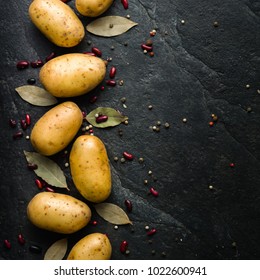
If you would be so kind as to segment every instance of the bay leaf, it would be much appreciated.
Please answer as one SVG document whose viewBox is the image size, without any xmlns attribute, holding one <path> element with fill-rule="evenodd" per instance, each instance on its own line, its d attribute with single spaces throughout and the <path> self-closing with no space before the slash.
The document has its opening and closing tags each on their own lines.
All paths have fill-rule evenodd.
<svg viewBox="0 0 260 280">
<path fill-rule="evenodd" d="M 35 164 L 39 167 L 33 171 L 45 181 L 52 186 L 69 189 L 66 182 L 66 178 L 63 172 L 59 166 L 52 160 L 38 153 L 34 152 L 23 151 L 26 157 L 28 163 Z"/>
<path fill-rule="evenodd" d="M 53 243 L 47 250 L 44 256 L 44 260 L 62 260 L 67 252 L 68 244 L 67 238 L 63 238 Z"/>
<path fill-rule="evenodd" d="M 40 106 L 48 106 L 56 104 L 59 101 L 47 91 L 44 89 L 37 86 L 31 85 L 24 85 L 16 88 L 15 89 L 16 91 L 22 99 L 33 105 Z"/>
<path fill-rule="evenodd" d="M 105 220 L 113 224 L 117 225 L 132 224 L 128 216 L 123 209 L 116 205 L 112 203 L 99 203 L 94 206 L 98 214 Z"/>
<path fill-rule="evenodd" d="M 118 125 L 128 119 L 129 118 L 125 116 L 121 114 L 121 113 L 114 109 L 109 107 L 98 107 L 92 111 L 86 116 L 86 120 L 91 124 L 96 127 L 101 128 L 112 127 Z M 103 115 L 107 116 L 108 118 L 105 122 L 97 123 L 96 120 L 96 114 Z"/>
<path fill-rule="evenodd" d="M 126 32 L 133 27 L 139 24 L 130 20 L 125 17 L 117 16 L 105 16 L 94 20 L 86 26 L 87 31 L 88 31 L 93 34 L 99 36 L 108 37 L 117 36 L 122 34 Z"/>
</svg>

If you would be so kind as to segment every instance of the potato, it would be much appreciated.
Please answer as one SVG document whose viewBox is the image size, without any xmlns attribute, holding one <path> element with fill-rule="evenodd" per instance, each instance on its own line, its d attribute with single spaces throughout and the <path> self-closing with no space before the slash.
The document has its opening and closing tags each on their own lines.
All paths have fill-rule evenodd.
<svg viewBox="0 0 260 280">
<path fill-rule="evenodd" d="M 72 9 L 68 5 L 64 3 L 60 0 L 33 0 L 29 7 L 29 15 L 34 25 L 52 42 L 58 46 L 63 47 L 72 47 L 77 45 L 81 42 L 85 35 L 85 31 L 84 27 L 82 23 Z"/>
<path fill-rule="evenodd" d="M 98 137 L 90 135 L 82 135 L 77 138 L 73 144 L 70 154 L 70 168 L 73 181 L 76 187 L 84 198 L 85 198 L 89 201 L 96 203 L 102 202 L 108 198 L 111 192 L 111 173 L 110 166 L 107 154 L 106 149 L 103 143 Z"/>
<path fill-rule="evenodd" d="M 106 72 L 106 66 L 104 61 L 100 58 L 85 54 L 79 53 L 70 53 L 55 58 L 47 62 L 41 69 L 39 75 L 40 80 L 43 85 L 47 91 L 56 97 L 62 97 L 64 98 L 78 96 L 87 93 L 93 89 L 104 79 Z"/>
<path fill-rule="evenodd" d="M 99 233 L 93 233 L 86 236 L 80 240 L 74 245 L 69 254 L 67 258 L 69 260 L 109 260 L 111 257 L 112 251 L 112 247 L 110 242 L 108 238 L 105 234 Z"/>
<path fill-rule="evenodd" d="M 59 233 L 68 234 L 73 233 L 81 229 L 87 225 L 90 220 L 91 216 L 91 211 L 88 205 L 77 199 L 69 195 L 57 193 L 47 192 L 42 192 L 35 195 L 29 203 L 27 207 L 27 215 L 29 220 L 36 226 L 42 229 Z"/>
<path fill-rule="evenodd" d="M 78 106 L 73 102 L 68 101 L 60 104 L 54 107 L 48 111 L 37 121 L 32 129 L 30 139 L 32 145 L 36 151 L 43 155 L 48 156 L 52 155 L 64 149 L 72 140 L 76 135 L 78 131 L 81 126 L 83 120 L 82 113 Z"/>
<path fill-rule="evenodd" d="M 76 8 L 81 15 L 91 17 L 96 17 L 102 14 L 103 13 L 112 5 L 113 1 L 114 0 L 76 0 L 75 2 Z"/>
</svg>

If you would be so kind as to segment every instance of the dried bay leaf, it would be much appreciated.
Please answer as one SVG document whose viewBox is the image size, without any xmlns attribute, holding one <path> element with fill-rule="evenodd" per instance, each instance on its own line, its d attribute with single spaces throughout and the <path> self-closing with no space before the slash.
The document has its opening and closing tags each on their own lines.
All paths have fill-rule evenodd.
<svg viewBox="0 0 260 280">
<path fill-rule="evenodd" d="M 98 107 L 92 111 L 86 116 L 86 120 L 91 124 L 96 127 L 101 128 L 112 127 L 118 125 L 128 119 L 129 118 L 125 116 L 121 114 L 121 113 L 114 109 L 109 107 Z M 96 122 L 96 114 L 101 115 L 107 116 L 109 118 L 104 122 L 99 122 L 101 123 Z"/>
<path fill-rule="evenodd" d="M 66 178 L 62 170 L 61 169 L 55 162 L 48 158 L 35 152 L 30 152 L 24 151 L 24 153 L 26 157 L 28 163 L 35 164 L 39 167 L 33 171 L 45 181 L 52 186 L 69 189 L 66 182 Z"/>
<path fill-rule="evenodd" d="M 44 260 L 62 260 L 67 252 L 68 244 L 67 238 L 63 238 L 53 243 L 47 250 L 44 256 Z"/>
<path fill-rule="evenodd" d="M 94 206 L 98 214 L 105 220 L 113 224 L 117 225 L 132 224 L 132 223 L 127 215 L 123 209 L 116 205 L 112 203 L 99 203 Z"/>
<path fill-rule="evenodd" d="M 22 86 L 15 88 L 16 92 L 19 94 L 22 99 L 33 105 L 40 106 L 48 106 L 56 104 L 58 101 L 57 99 L 44 89 L 37 86 L 31 85 L 25 85 L 23 86 Z"/>
<path fill-rule="evenodd" d="M 89 24 L 86 26 L 87 32 L 88 31 L 93 34 L 99 36 L 108 37 L 117 36 L 122 34 L 126 32 L 133 27 L 139 24 L 124 17 L 118 16 L 104 16 L 106 17 L 101 17 L 93 21 Z"/>
</svg>

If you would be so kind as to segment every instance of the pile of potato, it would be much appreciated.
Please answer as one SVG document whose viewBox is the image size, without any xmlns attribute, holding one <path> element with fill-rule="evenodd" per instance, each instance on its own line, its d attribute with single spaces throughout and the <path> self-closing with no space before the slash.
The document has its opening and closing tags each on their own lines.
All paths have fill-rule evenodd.
<svg viewBox="0 0 260 280">
<path fill-rule="evenodd" d="M 106 72 L 105 62 L 101 58 L 79 53 L 69 53 L 55 58 L 47 62 L 40 70 L 39 77 L 42 84 L 49 93 L 56 97 L 63 98 L 73 97 L 85 94 L 95 88 L 104 79 Z M 107 199 L 111 192 L 111 172 L 106 149 L 101 139 L 92 135 L 80 135 L 74 142 L 69 156 L 71 174 L 75 186 L 83 197 L 90 202 L 99 203 Z M 57 193 L 43 192 L 34 196 L 27 206 L 28 219 L 36 226 L 43 229 L 64 234 L 71 234 L 85 227 L 91 219 L 91 210 L 87 204 L 69 195 Z M 30 139 L 32 145 L 37 152 L 46 156 L 51 156 L 63 150 L 76 136 L 82 124 L 83 119 L 81 109 L 73 101 L 67 101 L 59 104 L 48 111 L 37 121 L 32 129 Z M 58 46 L 67 48 L 75 46 L 81 42 L 86 34 L 82 23 L 72 9 L 60 0 L 34 0 L 29 7 L 29 15 L 34 25 L 52 42 Z M 112 251 L 111 243 L 105 234 L 99 233 L 93 233 L 84 237 L 74 246 L 69 254 L 67 259 L 110 259 Z M 78 12 L 84 16 L 95 17 L 105 12 L 112 4 L 114 0 L 75 0 L 75 6 Z"/>
</svg>

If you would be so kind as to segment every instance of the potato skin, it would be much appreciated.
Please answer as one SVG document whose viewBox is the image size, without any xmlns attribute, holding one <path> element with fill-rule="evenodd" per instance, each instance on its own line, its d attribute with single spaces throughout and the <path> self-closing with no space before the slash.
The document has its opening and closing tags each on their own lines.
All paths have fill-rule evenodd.
<svg viewBox="0 0 260 280">
<path fill-rule="evenodd" d="M 32 145 L 36 151 L 43 155 L 48 156 L 55 154 L 64 149 L 72 140 L 76 135 L 78 131 L 81 126 L 83 120 L 82 113 L 79 107 L 73 102 L 68 101 L 60 104 L 54 107 L 48 111 L 37 121 L 32 129 L 30 139 Z"/>
<path fill-rule="evenodd" d="M 105 146 L 101 140 L 97 137 L 92 135 L 82 135 L 77 138 L 73 144 L 70 154 L 70 168 L 73 181 L 76 187 L 83 197 L 90 201 L 95 203 L 99 203 L 107 199 L 111 192 L 111 173 L 110 166 Z"/>
<path fill-rule="evenodd" d="M 29 203 L 27 207 L 27 215 L 29 220 L 36 226 L 42 229 L 55 232 L 64 234 L 68 234 L 73 233 L 81 229 L 87 225 L 91 218 L 91 211 L 87 204 L 69 195 L 57 193 L 47 192 L 42 192 L 35 195 Z"/>
<path fill-rule="evenodd" d="M 69 254 L 67 258 L 67 260 L 109 260 L 111 257 L 112 251 L 112 247 L 110 242 L 108 238 L 105 234 L 99 233 L 93 233 L 86 236 L 80 240 L 74 245 Z"/>
<path fill-rule="evenodd" d="M 84 16 L 92 17 L 96 17 L 102 14 L 112 5 L 113 1 L 114 0 L 76 0 L 75 2 L 76 8 L 79 13 Z"/>
<path fill-rule="evenodd" d="M 40 80 L 46 90 L 54 96 L 64 98 L 73 97 L 85 94 L 94 89 L 97 85 L 101 83 L 105 76 L 106 72 L 106 66 L 104 61 L 100 58 L 85 54 L 79 53 L 70 53 L 55 58 L 47 62 L 41 69 L 39 75 Z"/>
<path fill-rule="evenodd" d="M 82 23 L 72 9 L 68 5 L 64 3 L 60 0 L 33 0 L 29 7 L 29 15 L 34 25 L 52 42 L 56 45 L 61 47 L 65 47 L 69 48 L 77 45 L 81 42 L 85 35 L 85 31 L 84 27 Z"/>
</svg>

